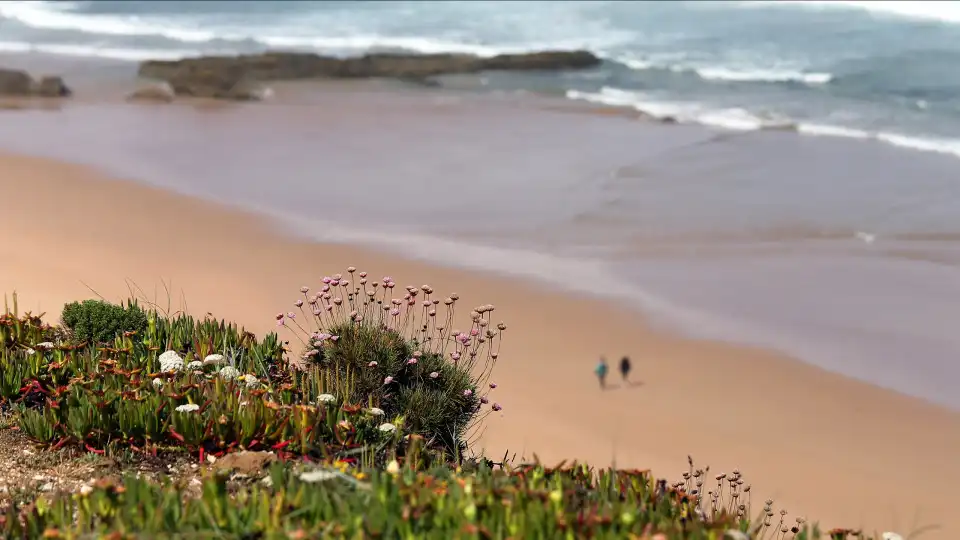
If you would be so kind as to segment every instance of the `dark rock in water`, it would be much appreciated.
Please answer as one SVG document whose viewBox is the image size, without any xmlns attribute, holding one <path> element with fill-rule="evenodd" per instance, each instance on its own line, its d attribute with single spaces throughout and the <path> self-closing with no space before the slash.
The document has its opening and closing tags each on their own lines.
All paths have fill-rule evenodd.
<svg viewBox="0 0 960 540">
<path fill-rule="evenodd" d="M 442 83 L 434 78 L 426 77 L 400 77 L 399 81 L 412 85 L 427 88 L 442 88 Z"/>
<path fill-rule="evenodd" d="M 27 72 L 16 70 L 0 69 L 0 95 L 9 96 L 29 96 L 33 93 L 34 82 L 31 76 Z"/>
<path fill-rule="evenodd" d="M 18 70 L 0 69 L 0 95 L 5 96 L 32 97 L 67 97 L 72 93 L 61 77 L 53 76 L 44 76 L 38 83 L 25 71 Z"/>
<path fill-rule="evenodd" d="M 62 78 L 58 76 L 46 76 L 41 78 L 36 87 L 36 95 L 43 97 L 68 97 L 73 93 L 65 84 Z"/>
<path fill-rule="evenodd" d="M 164 80 L 170 83 L 177 95 L 184 95 L 230 99 L 238 94 L 235 90 L 241 82 L 325 78 L 394 78 L 406 80 L 426 81 L 429 86 L 436 84 L 428 77 L 447 74 L 463 74 L 494 70 L 520 71 L 582 69 L 600 65 L 601 59 L 587 51 L 545 51 L 533 53 L 500 55 L 488 58 L 459 54 L 368 54 L 360 57 L 346 58 L 327 57 L 309 53 L 271 52 L 256 55 L 226 56 L 209 56 L 171 61 L 154 60 L 142 62 L 139 67 L 140 77 Z"/>
</svg>

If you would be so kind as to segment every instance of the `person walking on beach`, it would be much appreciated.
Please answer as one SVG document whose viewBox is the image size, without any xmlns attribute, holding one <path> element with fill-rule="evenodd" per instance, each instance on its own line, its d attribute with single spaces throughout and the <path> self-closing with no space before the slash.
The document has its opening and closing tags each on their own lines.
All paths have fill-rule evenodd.
<svg viewBox="0 0 960 540">
<path fill-rule="evenodd" d="M 597 376 L 598 377 L 601 389 L 605 389 L 605 379 L 609 368 L 605 358 L 601 357 L 594 371 Z"/>
<path fill-rule="evenodd" d="M 628 383 L 629 381 L 628 379 L 631 368 L 631 363 L 629 357 L 625 356 L 621 359 L 619 368 L 623 379 L 624 383 Z"/>
</svg>

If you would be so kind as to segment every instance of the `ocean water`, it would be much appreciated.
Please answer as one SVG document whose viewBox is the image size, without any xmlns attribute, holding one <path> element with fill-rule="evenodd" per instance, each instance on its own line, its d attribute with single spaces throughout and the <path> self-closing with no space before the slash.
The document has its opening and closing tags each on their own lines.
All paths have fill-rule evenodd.
<svg viewBox="0 0 960 540">
<path fill-rule="evenodd" d="M 403 50 L 419 52 L 462 52 L 486 55 L 542 49 L 587 48 L 608 60 L 601 69 L 588 72 L 534 77 L 491 76 L 492 85 L 565 95 L 569 98 L 635 108 L 650 115 L 733 130 L 781 129 L 786 125 L 806 135 L 870 139 L 915 150 L 960 155 L 960 29 L 960 1 L 804 2 L 416 2 L 132 1 L 28 2 L 8 1 L 0 4 L 0 51 L 40 51 L 58 54 L 135 60 L 282 49 L 308 50 L 335 55 L 359 54 L 371 50 Z"/>
<path fill-rule="evenodd" d="M 0 148 L 103 166 L 119 175 L 265 212 L 294 231 L 322 241 L 367 243 L 415 257 L 538 279 L 585 293 L 605 295 L 650 314 L 652 322 L 693 335 L 777 348 L 815 365 L 957 408 L 960 344 L 960 135 L 960 8 L 956 2 L 219 2 L 0 2 L 0 47 L 11 63 L 30 64 L 38 52 L 59 57 L 60 63 L 83 59 L 127 65 L 130 78 L 139 59 L 291 48 L 348 56 L 370 50 L 453 51 L 485 55 L 550 48 L 588 48 L 607 60 L 597 69 L 573 73 L 489 74 L 447 81 L 450 89 L 321 91 L 213 112 L 178 106 L 158 108 L 78 102 L 59 111 L 6 111 L 0 119 Z M 673 125 L 592 111 L 592 102 L 679 120 Z M 645 362 L 644 351 L 626 351 Z M 92 71 L 95 61 L 76 62 Z"/>
</svg>

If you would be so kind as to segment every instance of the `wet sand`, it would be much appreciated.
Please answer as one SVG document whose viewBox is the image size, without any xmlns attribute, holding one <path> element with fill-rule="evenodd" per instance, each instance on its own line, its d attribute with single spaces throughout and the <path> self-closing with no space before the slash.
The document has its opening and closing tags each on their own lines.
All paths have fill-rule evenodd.
<svg viewBox="0 0 960 540">
<path fill-rule="evenodd" d="M 495 376 L 504 415 L 489 417 L 482 444 L 495 457 L 507 451 L 539 456 L 550 463 L 565 458 L 587 459 L 594 463 L 653 468 L 656 474 L 677 479 L 689 454 L 718 473 L 739 468 L 753 485 L 755 513 L 768 496 L 795 515 L 818 519 L 826 526 L 862 526 L 905 533 L 925 524 L 939 524 L 942 528 L 921 538 L 952 540 L 960 536 L 959 499 L 955 487 L 960 479 L 960 414 L 818 369 L 771 352 L 719 343 L 691 340 L 656 331 L 635 310 L 519 280 L 408 260 L 400 256 L 341 244 L 320 244 L 281 234 L 261 217 L 135 183 L 111 179 L 99 171 L 37 158 L 4 155 L 0 157 L 0 199 L 4 200 L 0 281 L 5 292 L 18 291 L 22 307 L 55 315 L 65 301 L 93 296 L 91 289 L 111 300 L 125 297 L 130 281 L 166 302 L 160 280 L 172 284 L 175 306 L 185 297 L 190 312 L 234 319 L 259 333 L 274 330 L 273 315 L 291 305 L 301 285 L 317 286 L 321 277 L 354 265 L 375 275 L 392 275 L 399 284 L 429 283 L 442 293 L 458 292 L 466 304 L 493 303 L 509 326 Z M 633 356 L 638 385 L 601 392 L 591 372 L 597 354 Z"/>
</svg>

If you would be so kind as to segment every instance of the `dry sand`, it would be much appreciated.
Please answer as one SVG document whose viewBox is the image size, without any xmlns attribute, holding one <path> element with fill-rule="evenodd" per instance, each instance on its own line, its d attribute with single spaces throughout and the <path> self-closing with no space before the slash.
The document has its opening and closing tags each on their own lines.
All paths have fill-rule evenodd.
<svg viewBox="0 0 960 540">
<path fill-rule="evenodd" d="M 0 284 L 7 294 L 17 290 L 22 308 L 56 315 L 65 301 L 92 297 L 91 288 L 112 301 L 126 297 L 130 281 L 166 302 L 162 281 L 172 284 L 175 308 L 185 297 L 190 312 L 233 319 L 260 333 L 274 330 L 273 314 L 289 309 L 301 285 L 317 286 L 322 277 L 354 265 L 375 275 L 392 275 L 399 285 L 429 283 L 442 293 L 458 292 L 467 305 L 492 303 L 509 327 L 494 378 L 504 415 L 489 417 L 482 444 L 494 457 L 508 450 L 554 462 L 564 458 L 586 459 L 598 465 L 649 467 L 658 475 L 678 479 L 688 454 L 717 473 L 739 468 L 753 485 L 755 513 L 769 496 L 793 515 L 819 519 L 824 526 L 848 526 L 908 533 L 922 525 L 941 525 L 922 539 L 960 539 L 960 414 L 813 368 L 770 352 L 717 343 L 694 341 L 652 332 L 639 315 L 620 307 L 510 279 L 419 263 L 347 246 L 314 244 L 283 237 L 256 216 L 104 176 L 82 167 L 8 155 L 0 157 L 0 196 L 3 221 Z M 614 360 L 630 353 L 640 385 L 601 392 L 591 371 L 599 353 Z"/>
</svg>

